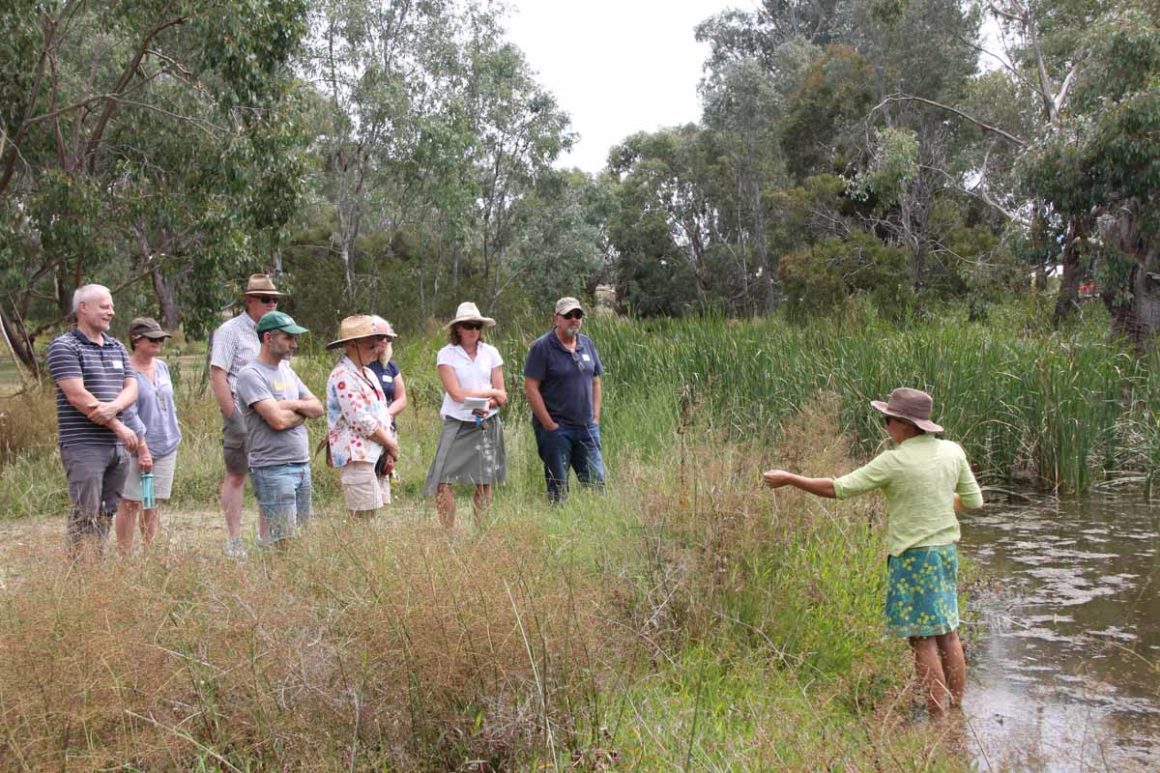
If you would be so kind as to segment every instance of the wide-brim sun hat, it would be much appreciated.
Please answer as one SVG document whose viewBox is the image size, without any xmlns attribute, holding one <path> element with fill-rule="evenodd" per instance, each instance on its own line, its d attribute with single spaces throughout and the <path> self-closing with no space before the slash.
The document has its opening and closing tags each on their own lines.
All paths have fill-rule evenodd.
<svg viewBox="0 0 1160 773">
<path fill-rule="evenodd" d="M 327 344 L 325 349 L 334 349 L 348 342 L 382 335 L 392 337 L 389 325 L 381 318 L 370 315 L 354 315 L 343 319 L 340 324 L 337 339 Z"/>
<path fill-rule="evenodd" d="M 375 324 L 385 328 L 385 333 L 380 333 L 387 335 L 390 341 L 396 340 L 399 337 L 395 330 L 389 321 L 377 315 L 371 315 L 372 319 L 375 323 Z"/>
<path fill-rule="evenodd" d="M 243 296 L 253 295 L 274 296 L 284 297 L 288 294 L 278 291 L 273 281 L 268 274 L 262 273 L 255 273 L 250 276 L 242 293 Z"/>
<path fill-rule="evenodd" d="M 445 329 L 451 329 L 454 325 L 465 322 L 481 322 L 487 329 L 496 325 L 496 321 L 491 318 L 483 316 L 474 302 L 463 302 L 458 305 L 455 317 L 445 325 Z"/>
<path fill-rule="evenodd" d="M 885 415 L 904 420 L 927 432 L 943 432 L 943 427 L 930 420 L 933 407 L 933 399 L 927 392 L 911 388 L 901 387 L 892 391 L 887 402 L 877 401 L 871 401 L 871 406 Z"/>
</svg>

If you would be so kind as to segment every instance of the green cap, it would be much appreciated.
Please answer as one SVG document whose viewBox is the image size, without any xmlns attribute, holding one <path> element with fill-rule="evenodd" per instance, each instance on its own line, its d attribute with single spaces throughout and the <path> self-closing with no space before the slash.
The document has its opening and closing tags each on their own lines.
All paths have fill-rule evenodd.
<svg viewBox="0 0 1160 773">
<path fill-rule="evenodd" d="M 259 337 L 265 332 L 277 330 L 289 334 L 297 335 L 307 333 L 308 330 L 296 324 L 292 317 L 285 313 L 280 311 L 272 311 L 263 315 L 257 323 L 257 332 Z"/>
</svg>

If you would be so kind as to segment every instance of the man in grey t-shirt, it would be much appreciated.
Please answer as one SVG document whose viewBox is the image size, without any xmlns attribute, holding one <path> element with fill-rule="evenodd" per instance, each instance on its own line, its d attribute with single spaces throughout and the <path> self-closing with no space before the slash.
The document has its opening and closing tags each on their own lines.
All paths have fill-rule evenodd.
<svg viewBox="0 0 1160 773">
<path fill-rule="evenodd" d="M 258 356 L 240 371 L 237 382 L 238 404 L 248 433 L 250 473 L 258 503 L 265 543 L 270 544 L 295 536 L 297 526 L 305 524 L 311 513 L 311 474 L 309 460 L 309 439 L 304 423 L 306 419 L 321 417 L 325 409 L 292 369 L 288 361 L 297 348 L 297 336 L 308 331 L 283 312 L 271 311 L 256 323 L 260 349 Z"/>
<path fill-rule="evenodd" d="M 226 555 L 237 558 L 244 557 L 245 553 L 241 538 L 242 526 L 242 508 L 245 480 L 249 468 L 247 443 L 248 437 L 240 411 L 236 408 L 237 380 L 241 370 L 257 356 L 260 347 L 255 325 L 265 313 L 276 310 L 279 299 L 285 295 L 278 291 L 270 277 L 265 274 L 252 274 L 242 294 L 244 308 L 242 312 L 219 327 L 213 334 L 210 362 L 210 386 L 223 418 L 223 455 L 225 471 L 220 489 L 220 500 L 227 527 Z"/>
</svg>

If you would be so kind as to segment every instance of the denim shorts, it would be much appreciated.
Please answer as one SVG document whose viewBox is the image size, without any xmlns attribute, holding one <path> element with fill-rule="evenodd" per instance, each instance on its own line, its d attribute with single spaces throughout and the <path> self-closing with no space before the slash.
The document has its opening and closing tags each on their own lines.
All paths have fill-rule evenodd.
<svg viewBox="0 0 1160 773">
<path fill-rule="evenodd" d="M 256 468 L 250 470 L 251 478 L 261 517 L 266 527 L 266 540 L 270 543 L 297 536 L 297 531 L 309 521 L 311 514 L 311 496 L 312 484 L 310 463 L 298 463 Z"/>
</svg>

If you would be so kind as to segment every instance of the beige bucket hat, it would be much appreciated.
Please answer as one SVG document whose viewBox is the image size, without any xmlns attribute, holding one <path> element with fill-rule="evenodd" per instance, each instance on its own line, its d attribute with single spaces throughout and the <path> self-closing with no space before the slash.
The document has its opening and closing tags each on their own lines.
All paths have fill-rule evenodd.
<svg viewBox="0 0 1160 773">
<path fill-rule="evenodd" d="M 326 349 L 334 349 L 350 341 L 381 335 L 390 336 L 389 327 L 385 321 L 370 315 L 353 315 L 343 319 L 340 324 L 337 339 L 327 344 Z M 381 322 L 376 322 L 377 318 Z"/>
<path fill-rule="evenodd" d="M 885 415 L 909 421 L 919 428 L 929 432 L 943 432 L 943 427 L 930 421 L 933 405 L 932 397 L 926 392 L 911 388 L 901 387 L 892 391 L 887 402 L 877 401 L 871 401 L 872 407 Z"/>
<path fill-rule="evenodd" d="M 260 295 L 285 296 L 288 294 L 278 291 L 273 281 L 268 274 L 262 273 L 255 273 L 249 277 L 242 295 Z"/>
<path fill-rule="evenodd" d="M 491 318 L 482 316 L 474 302 L 463 302 L 458 305 L 455 318 L 445 325 L 445 329 L 450 329 L 455 325 L 459 323 L 473 321 L 482 323 L 486 329 L 496 325 L 496 321 Z"/>
</svg>

